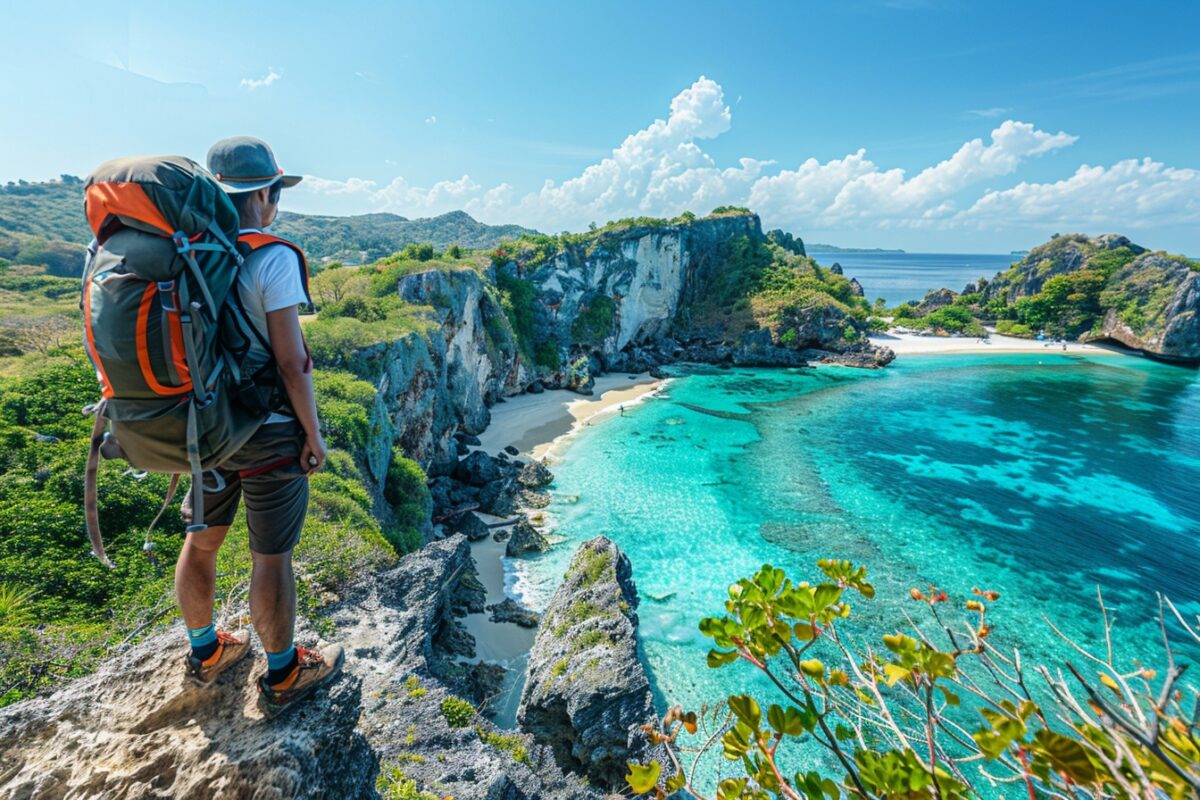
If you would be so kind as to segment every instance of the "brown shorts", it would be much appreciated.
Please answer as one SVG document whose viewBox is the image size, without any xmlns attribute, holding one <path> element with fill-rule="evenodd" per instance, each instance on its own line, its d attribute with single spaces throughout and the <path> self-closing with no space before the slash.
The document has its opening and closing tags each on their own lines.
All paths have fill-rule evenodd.
<svg viewBox="0 0 1200 800">
<path fill-rule="evenodd" d="M 223 465 L 205 474 L 204 499 L 204 522 L 210 526 L 232 525 L 241 498 L 244 493 L 251 551 L 268 555 L 290 552 L 297 542 L 306 516 L 309 496 L 308 481 L 298 462 L 305 437 L 298 421 L 263 424 L 243 448 Z M 189 524 L 192 514 L 190 489 L 181 508 L 185 524 Z M 263 472 L 254 472 L 265 467 L 270 467 Z"/>
</svg>

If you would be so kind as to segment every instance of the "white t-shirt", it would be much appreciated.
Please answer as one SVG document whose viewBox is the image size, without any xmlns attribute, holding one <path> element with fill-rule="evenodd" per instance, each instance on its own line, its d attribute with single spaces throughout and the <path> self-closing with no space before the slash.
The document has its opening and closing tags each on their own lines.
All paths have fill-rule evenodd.
<svg viewBox="0 0 1200 800">
<path fill-rule="evenodd" d="M 245 260 L 238 274 L 238 292 L 249 322 L 256 327 L 265 341 L 269 341 L 266 313 L 309 302 L 301 274 L 302 267 L 296 253 L 288 246 L 276 243 L 266 245 L 252 252 Z M 251 336 L 250 347 L 242 366 L 243 375 L 251 374 L 271 359 L 271 353 L 264 349 L 258 338 Z M 280 413 L 272 413 L 265 423 L 290 421 L 293 417 Z M 243 229 L 238 234 L 263 233 L 260 229 Z"/>
</svg>

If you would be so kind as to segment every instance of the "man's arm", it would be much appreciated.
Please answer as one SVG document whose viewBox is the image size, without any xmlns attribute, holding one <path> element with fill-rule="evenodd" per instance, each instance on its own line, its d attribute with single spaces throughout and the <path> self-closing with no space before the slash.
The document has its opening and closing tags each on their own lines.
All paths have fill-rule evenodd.
<svg viewBox="0 0 1200 800">
<path fill-rule="evenodd" d="M 302 467 L 308 474 L 318 469 L 324 464 L 326 456 L 324 443 L 320 433 L 308 353 L 304 345 L 297 304 L 266 313 L 268 334 L 278 372 L 297 418 L 306 435 L 306 441 L 300 457 Z M 310 463 L 309 456 L 316 457 L 316 465 Z"/>
</svg>

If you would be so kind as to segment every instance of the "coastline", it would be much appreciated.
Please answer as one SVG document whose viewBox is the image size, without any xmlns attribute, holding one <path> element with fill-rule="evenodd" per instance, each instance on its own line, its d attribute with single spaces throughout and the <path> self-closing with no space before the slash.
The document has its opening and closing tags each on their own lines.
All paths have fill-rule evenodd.
<svg viewBox="0 0 1200 800">
<path fill-rule="evenodd" d="M 1063 343 L 1045 342 L 991 333 L 987 339 L 982 340 L 967 336 L 963 337 L 923 335 L 890 331 L 885 334 L 874 334 L 869 337 L 873 344 L 889 347 L 898 355 L 929 355 L 975 353 L 1066 353 L 1097 355 L 1140 355 L 1134 351 L 1116 345 L 1072 342 Z"/>
<path fill-rule="evenodd" d="M 496 456 L 510 445 L 518 448 L 520 460 L 539 460 L 552 465 L 585 427 L 602 423 L 620 414 L 620 407 L 631 408 L 657 395 L 668 379 L 655 379 L 646 374 L 618 373 L 597 377 L 593 396 L 583 396 L 567 390 L 549 390 L 540 394 L 521 394 L 491 408 L 491 422 L 479 436 L 481 445 L 470 447 Z M 476 656 L 472 659 L 459 659 L 465 663 L 489 662 L 502 664 L 509 669 L 494 707 L 497 725 L 514 724 L 525 677 L 524 671 L 537 629 L 490 620 L 491 611 L 466 615 L 461 621 L 476 641 Z M 991 334 L 991 345 L 969 337 L 922 336 L 913 334 L 889 333 L 870 337 L 873 342 L 891 347 L 899 356 L 975 353 L 1009 354 L 1063 352 L 1063 345 Z M 506 586 L 505 543 L 488 536 L 470 544 L 479 579 L 486 591 L 486 606 L 511 598 Z M 1095 355 L 1135 355 L 1130 351 L 1110 345 L 1067 343 L 1067 353 Z M 533 509 L 518 509 L 518 514 L 529 513 L 541 530 L 543 516 Z M 490 526 L 507 520 L 478 512 L 473 512 Z"/>
<path fill-rule="evenodd" d="M 664 382 L 646 374 L 613 373 L 596 378 L 593 396 L 583 396 L 567 390 L 548 390 L 543 393 L 518 395 L 492 407 L 490 424 L 479 436 L 481 444 L 471 450 L 481 449 L 495 456 L 510 444 L 520 451 L 519 458 L 541 460 L 561 454 L 564 442 L 589 425 L 598 423 L 620 413 L 619 406 L 631 407 L 657 392 Z"/>
<path fill-rule="evenodd" d="M 620 406 L 630 407 L 656 394 L 665 381 L 642 374 L 620 373 L 597 377 L 593 397 L 584 396 L 565 390 L 548 390 L 544 393 L 518 395 L 492 407 L 490 424 L 479 437 L 481 444 L 471 448 L 495 455 L 511 444 L 520 451 L 519 459 L 552 461 L 584 427 L 602 422 L 620 414 Z M 496 723 L 502 726 L 513 726 L 525 678 L 525 668 L 537 629 L 491 620 L 491 611 L 468 614 L 460 620 L 475 640 L 476 657 L 470 659 L 460 658 L 461 663 L 490 662 L 508 667 L 499 695 L 493 702 Z M 505 561 L 506 543 L 489 536 L 469 544 L 479 579 L 486 592 L 485 606 L 506 600 Z M 507 520 L 478 512 L 472 512 L 489 525 L 501 524 Z M 529 510 L 518 508 L 518 515 Z"/>
</svg>

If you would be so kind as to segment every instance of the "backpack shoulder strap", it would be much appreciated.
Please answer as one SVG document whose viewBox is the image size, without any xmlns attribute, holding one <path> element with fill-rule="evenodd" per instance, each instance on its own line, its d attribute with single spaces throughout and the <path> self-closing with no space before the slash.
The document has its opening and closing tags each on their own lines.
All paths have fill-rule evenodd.
<svg viewBox="0 0 1200 800">
<path fill-rule="evenodd" d="M 289 240 L 270 234 L 259 232 L 245 233 L 238 236 L 238 243 L 246 245 L 251 252 L 272 244 L 280 244 L 288 247 L 298 256 L 301 268 L 301 278 L 305 294 L 311 304 L 311 295 L 309 291 L 309 276 L 306 258 L 300 246 Z"/>
</svg>

